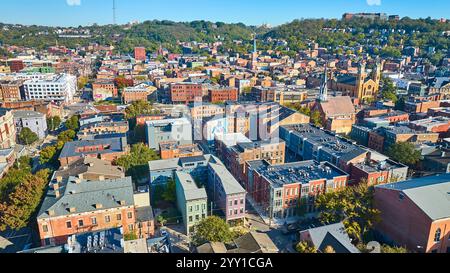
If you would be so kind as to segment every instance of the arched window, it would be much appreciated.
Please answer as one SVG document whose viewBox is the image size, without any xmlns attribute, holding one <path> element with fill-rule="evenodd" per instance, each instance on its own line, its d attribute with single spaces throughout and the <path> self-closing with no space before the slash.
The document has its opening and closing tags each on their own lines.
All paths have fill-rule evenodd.
<svg viewBox="0 0 450 273">
<path fill-rule="evenodd" d="M 442 229 L 438 228 L 435 233 L 435 236 L 434 240 L 435 242 L 439 242 L 441 237 L 441 230 Z"/>
</svg>

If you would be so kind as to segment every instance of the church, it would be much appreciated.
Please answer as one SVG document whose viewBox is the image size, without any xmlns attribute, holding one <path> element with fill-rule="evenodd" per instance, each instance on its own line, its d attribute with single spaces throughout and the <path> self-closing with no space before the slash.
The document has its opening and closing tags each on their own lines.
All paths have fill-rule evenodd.
<svg viewBox="0 0 450 273">
<path fill-rule="evenodd" d="M 331 97 L 328 96 L 328 72 L 326 66 L 323 80 L 320 89 L 320 93 L 318 98 L 312 109 L 314 111 L 319 111 L 321 115 L 321 119 L 325 129 L 332 131 L 338 134 L 348 134 L 352 131 L 352 126 L 356 121 L 356 111 L 352 101 L 351 97 L 347 96 L 343 96 Z"/>
<path fill-rule="evenodd" d="M 359 99 L 361 101 L 366 101 L 376 99 L 379 91 L 380 86 L 382 65 L 380 62 L 377 62 L 376 67 L 369 76 L 366 70 L 366 65 L 363 61 L 359 66 L 357 74 L 346 74 L 337 76 L 332 79 L 330 84 L 331 90 L 336 91 L 342 92 L 343 95 L 347 95 L 351 97 Z"/>
</svg>

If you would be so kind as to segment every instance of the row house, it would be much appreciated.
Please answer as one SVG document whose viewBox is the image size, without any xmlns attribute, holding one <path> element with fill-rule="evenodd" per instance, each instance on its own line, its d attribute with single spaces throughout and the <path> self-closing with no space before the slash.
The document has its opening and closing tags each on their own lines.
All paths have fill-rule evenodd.
<svg viewBox="0 0 450 273">
<path fill-rule="evenodd" d="M 253 199 L 254 203 L 260 207 L 266 216 L 280 220 L 302 215 L 305 213 L 311 213 L 315 211 L 315 198 L 320 194 L 345 188 L 348 182 L 349 176 L 347 173 L 328 162 L 320 162 L 312 160 L 285 164 L 281 165 L 272 165 L 263 160 L 246 162 L 246 167 L 248 171 L 248 176 L 245 188 L 249 196 Z"/>
</svg>

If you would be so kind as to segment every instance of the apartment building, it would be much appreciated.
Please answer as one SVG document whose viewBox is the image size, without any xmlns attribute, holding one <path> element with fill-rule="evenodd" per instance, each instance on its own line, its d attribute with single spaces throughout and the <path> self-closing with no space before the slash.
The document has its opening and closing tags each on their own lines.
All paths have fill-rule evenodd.
<svg viewBox="0 0 450 273">
<path fill-rule="evenodd" d="M 93 99 L 96 101 L 101 101 L 118 97 L 118 90 L 113 80 L 104 79 L 100 79 L 95 81 L 92 85 L 93 91 Z"/>
<path fill-rule="evenodd" d="M 23 128 L 28 128 L 37 135 L 39 139 L 44 139 L 47 134 L 47 123 L 46 116 L 41 113 L 33 111 L 15 111 L 13 113 L 17 134 L 19 135 Z"/>
<path fill-rule="evenodd" d="M 188 104 L 192 102 L 198 102 L 202 101 L 204 94 L 204 86 L 200 83 L 184 82 L 182 83 L 176 83 L 170 85 L 170 96 L 172 103 L 179 103 Z"/>
<path fill-rule="evenodd" d="M 95 181 L 86 181 L 76 177 L 71 177 L 61 181 L 55 178 L 51 180 L 51 185 L 45 196 L 37 217 L 37 222 L 39 230 L 39 234 L 42 246 L 65 244 L 69 236 L 82 233 L 108 229 L 116 227 L 122 227 L 125 234 L 138 233 L 138 228 L 143 226 L 147 227 L 150 225 L 154 230 L 154 225 L 153 221 L 141 223 L 137 220 L 136 210 L 139 206 L 135 203 L 135 199 L 131 177 L 111 180 Z M 144 238 L 152 235 L 151 230 L 147 229 L 146 232 L 138 234 Z"/>
<path fill-rule="evenodd" d="M 121 138 L 111 138 L 91 140 L 85 140 L 69 142 L 65 144 L 60 154 L 59 159 L 61 166 L 66 166 L 84 157 L 93 157 L 112 162 L 116 160 L 127 153 L 129 149 L 127 142 L 126 137 Z"/>
<path fill-rule="evenodd" d="M 202 156 L 203 152 L 198 144 L 193 144 L 179 145 L 178 143 L 174 142 L 167 142 L 165 143 L 160 143 L 160 153 L 161 159 L 183 158 L 184 157 Z"/>
<path fill-rule="evenodd" d="M 22 81 L 16 80 L 6 80 L 4 81 L 0 81 L 0 99 L 5 102 L 13 102 L 20 101 L 22 98 Z"/>
<path fill-rule="evenodd" d="M 205 188 L 199 186 L 192 176 L 190 174 L 182 172 L 176 172 L 175 175 L 177 202 L 178 208 L 182 216 L 185 229 L 185 234 L 190 235 L 194 230 L 194 226 L 202 220 L 208 216 L 208 201 L 206 192 Z"/>
<path fill-rule="evenodd" d="M 192 126 L 190 121 L 186 118 L 180 118 L 176 119 L 151 120 L 146 122 L 146 130 L 147 142 L 149 147 L 155 150 L 159 149 L 161 143 L 168 142 L 175 142 L 182 145 L 187 144 L 192 144 L 193 135 L 192 134 Z"/>
<path fill-rule="evenodd" d="M 63 102 L 68 103 L 72 102 L 75 94 L 77 90 L 77 78 L 69 74 L 53 74 L 47 75 L 44 77 L 24 81 L 24 85 L 25 100 L 40 100 L 58 102 Z"/>
<path fill-rule="evenodd" d="M 238 99 L 238 93 L 239 93 L 237 89 L 233 87 L 212 87 L 208 89 L 208 97 L 210 102 L 213 103 L 219 103 L 227 101 L 237 101 Z"/>
<path fill-rule="evenodd" d="M 302 214 L 314 212 L 315 209 L 314 202 L 317 195 L 331 191 L 338 190 L 346 187 L 348 182 L 349 176 L 347 173 L 328 162 L 320 162 L 312 160 L 290 163 L 279 165 L 272 165 L 263 160 L 247 161 L 246 166 L 248 172 L 248 176 L 245 187 L 249 195 L 268 217 L 272 217 L 279 220 L 302 215 Z"/>
<path fill-rule="evenodd" d="M 12 111 L 7 110 L 3 109 L 0 109 L 0 149 L 9 149 L 14 147 L 16 143 L 16 131 L 14 119 Z"/>
</svg>

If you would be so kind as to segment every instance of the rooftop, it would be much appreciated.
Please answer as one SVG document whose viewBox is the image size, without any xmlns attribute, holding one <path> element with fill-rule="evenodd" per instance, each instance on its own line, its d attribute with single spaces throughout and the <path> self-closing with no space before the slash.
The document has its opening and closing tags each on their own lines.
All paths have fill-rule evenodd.
<svg viewBox="0 0 450 273">
<path fill-rule="evenodd" d="M 202 188 L 198 187 L 198 186 L 194 180 L 191 175 L 183 172 L 176 172 L 176 176 L 181 185 L 182 188 L 184 192 L 185 198 L 186 201 L 202 199 L 207 199 L 207 196 L 205 188 Z"/>
<path fill-rule="evenodd" d="M 86 154 L 104 154 L 116 152 L 120 152 L 124 151 L 124 146 L 127 146 L 126 138 L 110 138 L 106 139 L 86 140 L 79 141 L 75 141 L 66 143 L 60 154 L 60 158 L 69 157 L 80 156 L 80 157 Z M 91 147 L 95 146 L 102 146 L 104 149 L 99 149 L 79 151 L 80 148 Z"/>
<path fill-rule="evenodd" d="M 433 220 L 437 220 L 446 218 L 450 218 L 450 174 L 442 174 L 438 175 L 412 179 L 407 181 L 395 183 L 376 186 L 375 188 L 380 188 L 398 191 L 401 192 L 407 196 L 423 211 Z"/>
<path fill-rule="evenodd" d="M 253 169 L 272 183 L 276 187 L 282 187 L 285 185 L 298 183 L 303 184 L 307 184 L 311 181 L 324 180 L 330 180 L 340 176 L 348 176 L 347 173 L 328 162 L 319 162 L 311 160 L 291 163 L 287 163 L 283 165 L 270 165 L 267 161 L 261 160 L 247 162 L 251 167 Z"/>
</svg>

